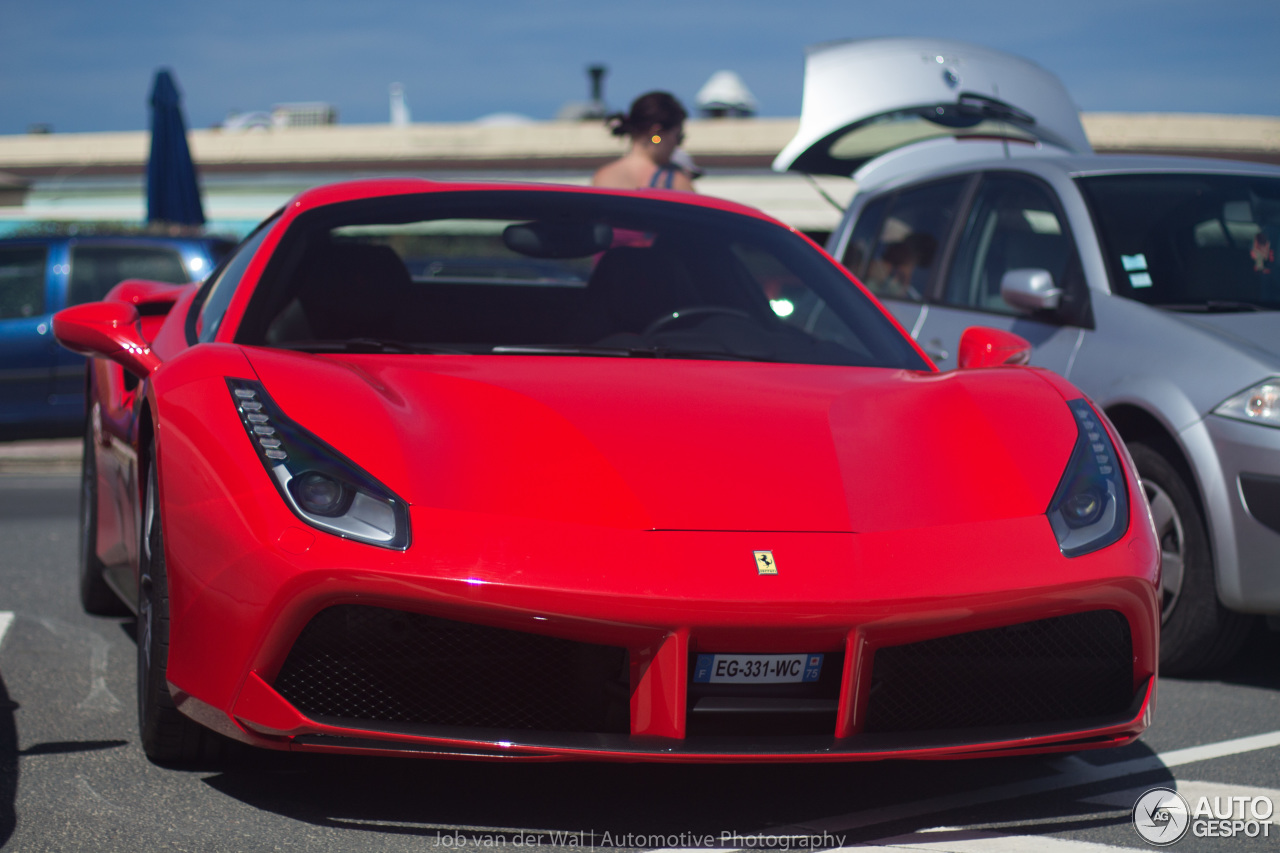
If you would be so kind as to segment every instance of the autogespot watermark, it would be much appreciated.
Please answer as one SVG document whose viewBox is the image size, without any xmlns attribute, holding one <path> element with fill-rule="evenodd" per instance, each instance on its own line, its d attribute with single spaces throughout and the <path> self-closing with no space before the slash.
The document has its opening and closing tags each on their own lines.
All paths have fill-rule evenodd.
<svg viewBox="0 0 1280 853">
<path fill-rule="evenodd" d="M 1269 838 L 1274 804 L 1268 796 L 1200 796 L 1193 807 L 1177 792 L 1168 788 L 1154 788 L 1144 793 L 1135 804 L 1132 815 L 1134 825 L 1142 839 L 1153 846 L 1167 846 L 1177 843 L 1189 833 L 1195 837 L 1232 838 L 1243 836 L 1249 838 Z"/>
</svg>

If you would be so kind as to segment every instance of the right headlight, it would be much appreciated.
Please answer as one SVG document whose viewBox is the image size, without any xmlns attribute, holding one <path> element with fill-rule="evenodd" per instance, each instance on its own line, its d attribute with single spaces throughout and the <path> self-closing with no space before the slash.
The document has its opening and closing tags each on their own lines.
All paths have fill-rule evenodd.
<svg viewBox="0 0 1280 853">
<path fill-rule="evenodd" d="M 1076 418 L 1078 437 L 1066 469 L 1047 511 L 1049 520 L 1063 554 L 1071 558 L 1097 550 L 1119 541 L 1127 529 L 1128 521 L 1127 489 L 1120 457 L 1099 417 L 1086 400 L 1076 399 L 1066 403 Z"/>
<path fill-rule="evenodd" d="M 1231 397 L 1216 407 L 1212 413 L 1228 418 L 1280 428 L 1280 378 L 1273 377 Z"/>
<path fill-rule="evenodd" d="M 404 550 L 410 542 L 407 504 L 400 498 L 349 459 L 286 416 L 257 382 L 228 378 L 227 383 L 242 423 L 273 483 L 288 507 L 301 520 L 314 527 L 341 537 L 391 549 Z"/>
</svg>

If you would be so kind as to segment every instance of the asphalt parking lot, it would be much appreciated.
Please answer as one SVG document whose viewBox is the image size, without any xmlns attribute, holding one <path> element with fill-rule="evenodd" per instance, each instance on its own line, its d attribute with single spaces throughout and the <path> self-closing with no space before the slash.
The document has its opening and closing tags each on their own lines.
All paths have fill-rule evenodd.
<svg viewBox="0 0 1280 853">
<path fill-rule="evenodd" d="M 137 743 L 133 679 L 135 649 L 132 620 L 94 618 L 81 613 L 75 594 L 76 490 L 75 441 L 28 449 L 0 475 L 0 810 L 0 842 L 6 850 L 343 851 L 449 849 L 789 849 L 885 847 L 939 851 L 1081 851 L 1147 847 L 1132 823 L 1135 802 L 1152 787 L 1176 788 L 1194 812 L 1200 802 L 1246 810 L 1236 829 L 1231 819 L 1201 818 L 1173 850 L 1263 850 L 1280 844 L 1280 816 L 1250 816 L 1280 798 L 1280 635 L 1260 627 L 1237 662 L 1212 680 L 1161 679 L 1155 723 L 1139 742 L 1119 750 L 1003 760 L 730 767 L 563 764 L 488 764 L 249 753 L 226 765 L 186 770 L 165 769 L 146 762 Z"/>
</svg>

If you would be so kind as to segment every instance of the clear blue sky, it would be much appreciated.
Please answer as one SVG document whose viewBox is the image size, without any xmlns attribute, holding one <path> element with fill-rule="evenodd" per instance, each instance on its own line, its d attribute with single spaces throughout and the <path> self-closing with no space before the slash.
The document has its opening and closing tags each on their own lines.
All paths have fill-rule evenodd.
<svg viewBox="0 0 1280 853">
<path fill-rule="evenodd" d="M 654 0 L 626 3 L 609 0 L 399 0 L 306 0 L 167 0 L 0 0 L 0 134 L 24 133 L 29 125 L 46 122 L 59 132 L 145 129 L 147 97 L 155 69 L 167 65 L 176 76 L 190 127 L 211 127 L 232 111 L 265 109 L 284 101 L 325 101 L 337 106 L 342 123 L 387 122 L 389 83 L 403 82 L 414 121 L 465 121 L 499 111 L 550 119 L 564 102 L 586 99 L 586 65 L 597 61 L 609 65 L 605 94 L 610 108 L 623 108 L 640 92 L 664 87 L 691 105 L 698 88 L 718 69 L 734 69 L 757 97 L 762 116 L 799 115 L 804 46 L 838 38 L 915 35 L 945 37 L 980 43 L 1028 58 L 1057 73 L 1084 111 L 1154 111 L 1280 114 L 1280 0 L 889 0 L 873 4 L 862 0 Z"/>
</svg>

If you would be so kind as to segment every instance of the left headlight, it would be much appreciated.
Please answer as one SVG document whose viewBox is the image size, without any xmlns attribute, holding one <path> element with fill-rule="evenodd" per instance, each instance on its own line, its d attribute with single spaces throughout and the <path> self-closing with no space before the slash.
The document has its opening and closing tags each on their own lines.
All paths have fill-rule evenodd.
<svg viewBox="0 0 1280 853">
<path fill-rule="evenodd" d="M 257 382 L 228 378 L 227 383 L 242 423 L 273 483 L 292 512 L 309 525 L 339 536 L 382 547 L 403 550 L 409 546 L 408 506 L 405 502 L 346 457 L 286 417 Z"/>
<path fill-rule="evenodd" d="M 1073 557 L 1092 552 L 1117 542 L 1127 530 L 1128 520 L 1127 488 L 1118 453 L 1099 417 L 1085 399 L 1076 399 L 1067 403 L 1076 419 L 1078 436 L 1065 472 L 1046 513 L 1064 556 Z"/>
<path fill-rule="evenodd" d="M 1280 378 L 1273 377 L 1231 397 L 1213 409 L 1213 414 L 1247 422 L 1280 428 Z"/>
</svg>

